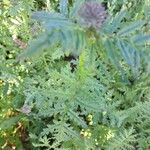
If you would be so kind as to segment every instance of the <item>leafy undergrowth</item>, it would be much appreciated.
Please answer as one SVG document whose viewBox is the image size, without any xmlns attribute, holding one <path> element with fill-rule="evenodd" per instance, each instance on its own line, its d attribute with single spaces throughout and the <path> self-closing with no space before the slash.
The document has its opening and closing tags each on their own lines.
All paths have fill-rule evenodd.
<svg viewBox="0 0 150 150">
<path fill-rule="evenodd" d="M 96 0 L 85 2 L 85 0 L 62 0 L 58 1 L 52 0 L 39 1 L 29 0 L 23 0 L 18 2 L 11 0 L 3 0 L 0 4 L 0 75 L 0 143 L 1 149 L 7 150 L 11 149 L 30 150 L 107 150 L 148 150 L 150 146 L 150 110 L 150 57 L 149 53 L 150 45 L 150 30 L 149 26 L 150 14 L 149 0 L 144 0 L 140 1 L 130 0 L 123 1 Z"/>
</svg>

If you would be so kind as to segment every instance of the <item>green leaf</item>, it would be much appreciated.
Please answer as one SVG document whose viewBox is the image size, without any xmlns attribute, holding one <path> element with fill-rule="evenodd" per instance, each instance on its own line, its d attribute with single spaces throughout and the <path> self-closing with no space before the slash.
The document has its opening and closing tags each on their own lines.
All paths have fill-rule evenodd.
<svg viewBox="0 0 150 150">
<path fill-rule="evenodd" d="M 37 38 L 37 39 L 32 40 L 29 44 L 27 48 L 27 49 L 24 50 L 22 54 L 19 55 L 17 59 L 20 60 L 21 60 L 28 57 L 29 58 L 34 56 L 38 56 L 46 49 L 51 46 L 52 46 L 58 42 L 60 42 L 60 41 L 59 37 L 60 38 L 59 34 L 60 36 L 59 32 L 55 31 L 57 32 L 53 32 L 47 33 L 45 32 L 40 34 Z"/>
<path fill-rule="evenodd" d="M 133 61 L 132 49 L 129 47 L 127 41 L 126 43 L 120 40 L 118 40 L 117 44 L 119 48 L 121 51 L 122 55 L 124 59 L 128 64 L 128 65 L 133 66 L 134 66 Z"/>
<path fill-rule="evenodd" d="M 38 38 L 32 41 L 31 42 L 27 48 L 28 49 L 25 49 L 23 53 L 19 55 L 17 59 L 20 60 L 21 60 L 27 57 L 31 57 L 37 55 L 38 55 L 42 52 L 43 52 L 44 49 L 49 47 L 52 42 L 50 39 L 50 37 L 48 37 L 48 35 L 44 33 L 42 33 L 42 34 L 38 36 Z"/>
<path fill-rule="evenodd" d="M 60 13 L 64 15 L 65 17 L 68 13 L 68 0 L 59 0 L 59 7 Z"/>
<path fill-rule="evenodd" d="M 113 20 L 108 26 L 108 28 L 110 28 L 111 33 L 116 32 L 116 31 L 120 26 L 121 22 L 123 19 L 123 17 L 124 19 L 127 13 L 127 11 L 125 10 L 123 11 L 121 11 L 117 14 L 116 15 L 113 19 Z"/>
<path fill-rule="evenodd" d="M 144 12 L 145 16 L 150 17 L 150 6 L 145 5 L 144 8 Z"/>
<path fill-rule="evenodd" d="M 132 38 L 133 42 L 138 43 L 144 43 L 150 41 L 150 33 L 146 33 L 146 34 L 141 33 L 137 35 Z"/>
<path fill-rule="evenodd" d="M 136 21 L 127 26 L 119 31 L 118 34 L 119 35 L 123 36 L 127 35 L 132 32 L 138 29 L 139 28 L 140 28 L 145 24 L 146 24 L 147 21 L 143 20 L 140 20 Z"/>
<path fill-rule="evenodd" d="M 43 23 L 43 26 L 46 30 L 51 31 L 51 29 L 62 30 L 67 28 L 68 29 L 72 29 L 76 27 L 75 24 L 67 20 L 63 20 L 60 19 L 56 20 L 51 20 L 53 21 L 50 20 L 46 22 Z"/>
<path fill-rule="evenodd" d="M 77 113 L 76 113 L 70 109 L 67 113 L 71 119 L 72 119 L 79 125 L 80 125 L 85 128 L 87 127 L 86 123 L 79 117 Z"/>
<path fill-rule="evenodd" d="M 121 132 L 118 134 L 113 138 L 112 137 L 112 141 L 111 139 L 108 144 L 105 148 L 108 150 L 121 150 L 134 149 L 134 146 L 133 145 L 136 141 L 136 135 L 133 133 L 135 132 L 133 128 L 131 128 L 128 130 L 124 129 L 123 132 Z"/>
<path fill-rule="evenodd" d="M 63 20 L 67 20 L 67 18 L 66 18 L 62 15 L 59 13 L 55 13 L 57 12 L 53 13 L 42 11 L 36 11 L 38 12 L 34 12 L 31 17 L 31 18 L 36 20 L 39 21 L 43 22 L 47 21 L 45 22 L 52 20 L 59 20 L 59 19 Z"/>
<path fill-rule="evenodd" d="M 81 6 L 84 1 L 85 0 L 75 0 L 75 1 L 72 8 L 71 7 L 70 16 L 72 18 L 76 17 L 80 6 Z"/>
<path fill-rule="evenodd" d="M 32 19 L 34 19 L 42 23 L 43 26 L 46 30 L 51 31 L 53 29 L 66 29 L 75 27 L 75 24 L 68 19 L 62 15 L 58 13 L 52 13 L 46 12 L 40 11 L 42 12 L 36 12 L 32 14 Z"/>
<path fill-rule="evenodd" d="M 130 43 L 122 40 L 120 40 L 118 39 L 117 43 L 118 47 L 120 50 L 123 58 L 128 65 L 131 66 L 132 72 L 133 70 L 134 75 L 138 75 L 138 71 L 141 65 L 140 59 L 140 55 L 136 48 L 134 47 L 133 47 L 129 44 Z"/>
<path fill-rule="evenodd" d="M 0 130 L 10 129 L 8 128 L 10 128 L 18 122 L 21 118 L 21 116 L 14 116 L 16 117 L 11 117 L 6 119 L 6 118 L 0 121 Z"/>
<path fill-rule="evenodd" d="M 10 86 L 8 82 L 6 82 L 3 88 L 3 94 L 6 95 L 7 95 L 8 89 L 9 91 L 9 86 Z"/>
<path fill-rule="evenodd" d="M 85 46 L 85 35 L 83 31 L 77 29 L 71 30 L 63 29 L 65 30 L 61 30 L 60 33 L 60 38 L 61 38 L 60 40 L 62 45 L 61 45 L 63 50 L 69 50 L 75 54 L 78 54 L 80 50 L 84 48 Z"/>
<path fill-rule="evenodd" d="M 107 55 L 111 62 L 117 67 L 119 66 L 117 58 L 115 52 L 115 45 L 114 45 L 112 40 L 107 39 L 104 41 L 104 45 L 106 49 Z"/>
</svg>

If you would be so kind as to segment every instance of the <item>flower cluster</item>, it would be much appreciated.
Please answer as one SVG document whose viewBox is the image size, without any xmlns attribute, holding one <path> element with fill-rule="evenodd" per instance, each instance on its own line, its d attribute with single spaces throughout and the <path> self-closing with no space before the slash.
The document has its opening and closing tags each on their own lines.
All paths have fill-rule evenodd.
<svg viewBox="0 0 150 150">
<path fill-rule="evenodd" d="M 21 108 L 21 112 L 25 114 L 29 114 L 31 111 L 31 107 L 27 104 L 25 103 Z"/>
<path fill-rule="evenodd" d="M 102 23 L 103 23 L 106 18 L 107 14 L 104 7 L 103 7 L 101 3 L 90 1 L 86 2 L 84 2 L 80 7 L 78 11 L 78 13 L 80 20 L 79 20 L 82 25 L 88 28 L 92 27 L 95 28 L 96 28 L 100 27 Z"/>
</svg>

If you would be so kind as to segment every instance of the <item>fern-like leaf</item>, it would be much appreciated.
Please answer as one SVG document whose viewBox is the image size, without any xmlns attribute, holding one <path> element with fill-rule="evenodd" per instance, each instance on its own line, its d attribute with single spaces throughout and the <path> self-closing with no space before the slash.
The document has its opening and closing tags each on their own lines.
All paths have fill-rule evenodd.
<svg viewBox="0 0 150 150">
<path fill-rule="evenodd" d="M 67 114 L 68 114 L 68 115 L 71 119 L 72 120 L 73 120 L 79 125 L 85 128 L 88 126 L 86 124 L 85 121 L 82 121 L 84 120 L 80 118 L 77 113 L 73 111 L 70 109 Z"/>
<path fill-rule="evenodd" d="M 136 35 L 132 38 L 133 42 L 137 43 L 138 45 L 138 43 L 142 44 L 146 42 L 149 42 L 150 40 L 150 33 L 146 33 L 146 34 L 141 33 L 137 35 Z"/>
<path fill-rule="evenodd" d="M 123 132 L 121 132 L 118 134 L 113 138 L 110 141 L 106 147 L 106 150 L 130 150 L 134 149 L 134 144 L 136 141 L 136 135 L 134 134 L 134 130 L 135 129 L 131 128 L 128 130 L 124 129 Z"/>
<path fill-rule="evenodd" d="M 118 35 L 125 36 L 134 31 L 138 29 L 139 28 L 140 28 L 145 24 L 146 24 L 147 21 L 143 20 L 139 20 L 137 21 L 136 21 L 130 24 L 122 29 L 118 32 Z"/>
<path fill-rule="evenodd" d="M 59 0 L 59 7 L 60 13 L 64 15 L 65 17 L 68 13 L 68 0 Z"/>
</svg>

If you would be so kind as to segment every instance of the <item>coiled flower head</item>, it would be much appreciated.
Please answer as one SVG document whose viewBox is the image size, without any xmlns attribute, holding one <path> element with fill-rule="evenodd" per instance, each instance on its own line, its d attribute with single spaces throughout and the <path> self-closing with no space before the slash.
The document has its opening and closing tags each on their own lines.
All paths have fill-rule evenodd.
<svg viewBox="0 0 150 150">
<path fill-rule="evenodd" d="M 25 103 L 21 108 L 21 112 L 25 114 L 29 114 L 31 111 L 31 107 L 27 104 Z"/>
<path fill-rule="evenodd" d="M 103 23 L 106 18 L 107 14 L 103 5 L 100 3 L 92 1 L 86 1 L 88 2 L 84 2 L 80 7 L 78 11 L 79 18 L 80 18 L 79 22 L 84 26 L 88 28 L 93 27 L 91 28 L 96 28 L 100 27 L 102 23 Z"/>
</svg>

